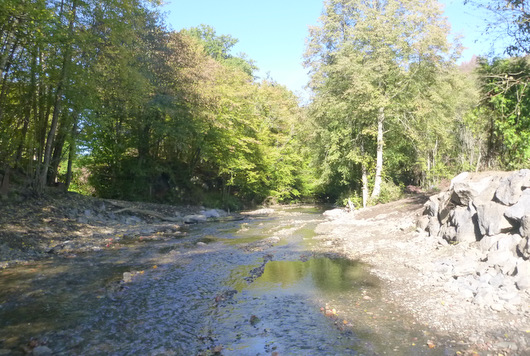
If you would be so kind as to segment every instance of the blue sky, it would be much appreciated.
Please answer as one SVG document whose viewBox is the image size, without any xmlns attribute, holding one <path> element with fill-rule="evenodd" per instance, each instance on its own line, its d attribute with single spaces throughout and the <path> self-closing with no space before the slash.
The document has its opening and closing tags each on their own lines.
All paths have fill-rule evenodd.
<svg viewBox="0 0 530 356">
<path fill-rule="evenodd" d="M 263 78 L 269 73 L 273 79 L 305 98 L 304 87 L 309 79 L 302 65 L 302 56 L 305 50 L 305 40 L 308 35 L 308 26 L 316 25 L 323 7 L 323 0 L 272 0 L 264 1 L 242 0 L 168 0 L 163 9 L 167 14 L 167 22 L 172 30 L 179 30 L 204 24 L 212 26 L 219 35 L 227 34 L 239 40 L 234 50 L 235 53 L 243 52 L 255 61 L 260 70 L 258 75 Z M 446 14 L 453 28 L 453 32 L 462 34 L 464 46 L 470 48 L 463 52 L 463 61 L 469 60 L 473 54 L 485 54 L 489 49 L 489 45 L 482 40 L 482 27 L 485 15 L 477 12 L 473 7 L 463 5 L 463 0 L 442 0 L 446 7 Z"/>
</svg>

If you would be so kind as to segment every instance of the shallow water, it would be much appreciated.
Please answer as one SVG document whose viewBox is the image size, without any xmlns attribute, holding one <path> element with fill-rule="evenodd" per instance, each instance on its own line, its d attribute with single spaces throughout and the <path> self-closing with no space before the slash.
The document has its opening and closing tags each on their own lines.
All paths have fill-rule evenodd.
<svg viewBox="0 0 530 356">
<path fill-rule="evenodd" d="M 362 263 L 312 254 L 314 228 L 323 219 L 318 209 L 286 209 L 268 217 L 251 217 L 239 222 L 211 223 L 191 227 L 186 237 L 162 242 L 153 241 L 129 244 L 71 258 L 59 258 L 0 271 L 0 351 L 23 355 L 22 347 L 34 339 L 34 344 L 46 344 L 57 355 L 206 355 L 218 351 L 224 355 L 270 355 L 276 352 L 280 355 L 444 355 L 451 351 L 445 347 L 429 348 L 426 343 L 436 339 L 436 335 L 399 312 L 380 295 L 380 283 Z"/>
</svg>

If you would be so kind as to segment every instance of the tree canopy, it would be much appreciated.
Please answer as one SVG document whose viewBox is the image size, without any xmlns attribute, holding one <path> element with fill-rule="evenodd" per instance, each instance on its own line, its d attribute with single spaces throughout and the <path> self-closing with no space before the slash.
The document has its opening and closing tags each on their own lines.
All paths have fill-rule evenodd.
<svg viewBox="0 0 530 356">
<path fill-rule="evenodd" d="M 310 29 L 304 63 L 310 72 L 311 103 L 302 107 L 296 95 L 273 79 L 259 80 L 256 63 L 242 53 L 232 53 L 238 40 L 207 25 L 175 31 L 168 30 L 154 0 L 5 0 L 0 7 L 0 196 L 9 196 L 10 186 L 21 186 L 37 194 L 54 185 L 101 197 L 202 204 L 234 208 L 266 201 L 285 202 L 309 198 L 365 204 L 395 198 L 408 184 L 429 187 L 461 170 L 510 169 L 528 166 L 530 127 L 527 98 L 530 73 L 527 59 L 529 39 L 528 14 L 521 1 L 494 0 L 482 5 L 504 17 L 508 37 L 513 40 L 506 49 L 511 58 L 478 58 L 459 66 L 460 45 L 449 37 L 449 26 L 436 0 L 326 0 L 319 24 Z"/>
</svg>

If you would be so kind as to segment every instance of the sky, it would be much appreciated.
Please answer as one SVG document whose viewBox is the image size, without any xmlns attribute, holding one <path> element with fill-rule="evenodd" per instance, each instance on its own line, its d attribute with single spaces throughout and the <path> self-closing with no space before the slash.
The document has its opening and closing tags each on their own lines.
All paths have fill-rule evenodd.
<svg viewBox="0 0 530 356">
<path fill-rule="evenodd" d="M 303 98 L 309 97 L 304 88 L 308 81 L 307 71 L 302 65 L 309 25 L 318 25 L 318 20 L 323 8 L 323 0 L 269 0 L 265 1 L 247 0 L 167 0 L 162 9 L 166 14 L 166 21 L 171 29 L 178 31 L 184 28 L 194 27 L 204 24 L 213 27 L 218 35 L 230 35 L 240 41 L 234 48 L 233 54 L 244 53 L 255 62 L 259 70 L 258 76 L 263 79 L 268 75 L 277 82 L 284 85 Z M 462 61 L 469 61 L 474 53 L 478 55 L 487 53 L 490 45 L 484 41 L 482 36 L 485 14 L 468 5 L 464 7 L 463 0 L 440 0 L 445 6 L 445 14 L 451 24 L 453 33 L 463 35 L 462 44 L 467 48 L 463 53 Z"/>
</svg>

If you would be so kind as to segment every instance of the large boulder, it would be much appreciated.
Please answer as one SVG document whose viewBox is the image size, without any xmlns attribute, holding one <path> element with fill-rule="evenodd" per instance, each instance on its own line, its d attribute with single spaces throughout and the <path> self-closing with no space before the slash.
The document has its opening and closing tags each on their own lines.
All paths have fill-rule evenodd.
<svg viewBox="0 0 530 356">
<path fill-rule="evenodd" d="M 518 244 L 517 249 L 518 253 L 525 259 L 529 259 L 530 257 L 530 246 L 529 237 L 525 237 L 521 238 Z"/>
<path fill-rule="evenodd" d="M 512 231 L 513 227 L 503 214 L 507 208 L 506 206 L 492 201 L 482 204 L 475 205 L 477 213 L 477 220 L 478 226 L 482 235 L 486 235 L 491 236 L 499 234 L 502 232 L 507 232 Z"/>
<path fill-rule="evenodd" d="M 506 209 L 504 216 L 510 220 L 519 224 L 521 223 L 524 216 L 526 215 L 530 215 L 530 189 L 526 189 L 520 194 L 518 201 L 511 206 Z"/>
<path fill-rule="evenodd" d="M 488 176 L 484 177 L 478 176 L 474 180 L 473 176 L 468 176 L 468 179 L 464 180 L 459 180 L 453 183 L 452 184 L 452 193 L 451 200 L 456 204 L 466 206 L 473 202 L 478 203 L 484 203 L 492 200 L 496 191 L 500 184 L 501 178 L 497 176 Z"/>
<path fill-rule="evenodd" d="M 526 214 L 526 215 L 522 217 L 519 232 L 522 237 L 526 238 L 530 238 L 530 215 L 528 214 Z"/>
<path fill-rule="evenodd" d="M 450 219 L 450 224 L 456 228 L 455 242 L 467 242 L 469 243 L 477 241 L 477 230 L 475 222 L 476 211 L 472 205 L 466 207 L 457 206 L 452 212 Z"/>
<path fill-rule="evenodd" d="M 501 180 L 501 183 L 495 193 L 495 198 L 503 204 L 508 206 L 516 204 L 521 196 L 523 190 L 530 187 L 530 169 L 522 169 Z"/>
</svg>

